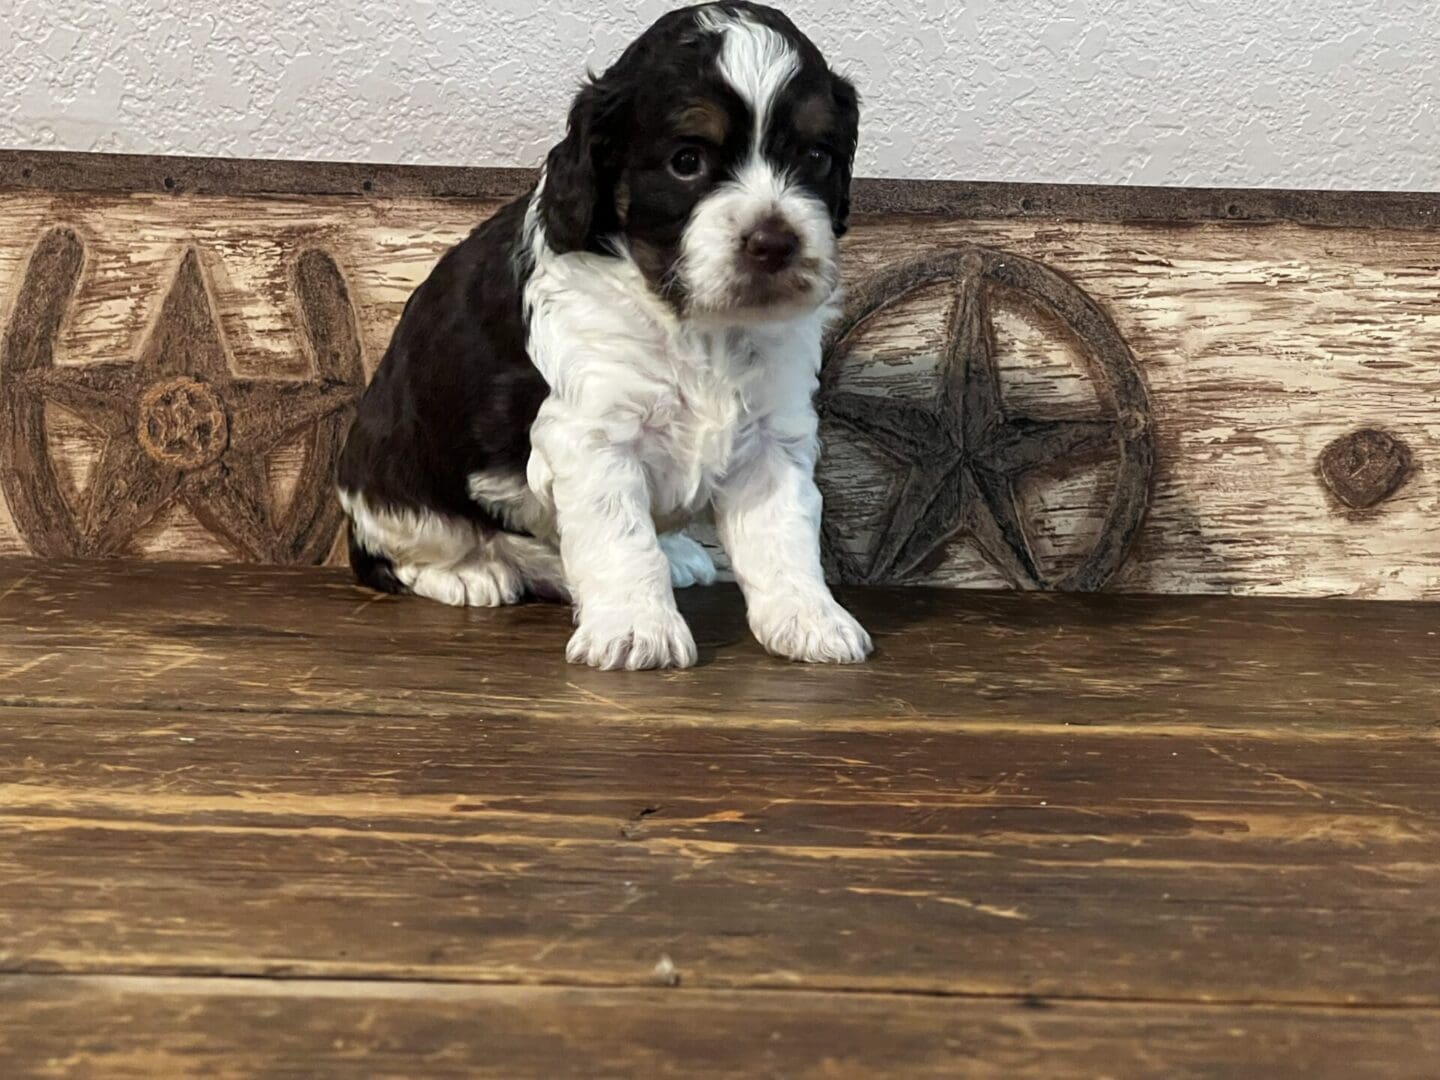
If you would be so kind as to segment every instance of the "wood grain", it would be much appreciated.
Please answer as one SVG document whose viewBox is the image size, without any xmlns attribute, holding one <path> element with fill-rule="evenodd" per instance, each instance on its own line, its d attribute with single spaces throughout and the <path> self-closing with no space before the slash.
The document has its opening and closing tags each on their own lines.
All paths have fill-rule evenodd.
<svg viewBox="0 0 1440 1080">
<path fill-rule="evenodd" d="M 891 220 L 867 222 L 870 232 L 850 246 L 849 280 L 940 246 L 983 242 L 1040 261 L 1073 279 L 1103 305 L 1139 360 L 1152 400 L 1158 467 L 1147 525 L 1112 587 L 1122 591 L 1263 593 L 1433 598 L 1440 594 L 1440 488 L 1425 463 L 1440 445 L 1440 387 L 1431 358 L 1440 352 L 1440 326 L 1429 316 L 1438 248 L 1432 232 L 1338 233 L 1292 225 L 1153 227 L 1080 223 Z M 1083 351 L 1017 297 L 1000 320 L 1002 380 L 1012 405 L 1056 413 L 1102 407 Z M 1329 494 L 1316 474 L 1318 456 L 1331 439 L 1377 424 L 1409 444 L 1422 470 L 1390 500 L 1358 516 Z M 849 378 L 876 381 L 894 395 L 924 395 L 941 334 L 935 299 L 918 298 L 899 318 L 876 325 Z M 1058 564 L 1097 534 L 1110 494 L 1105 478 L 1082 475 L 1032 488 L 1036 533 L 1059 536 Z M 844 523 L 863 543 L 877 525 L 895 474 L 832 437 L 828 495 Z M 1004 585 L 1004 579 L 960 545 L 926 580 L 947 585 Z"/>
<path fill-rule="evenodd" d="M 1439 1005 L 1440 770 L 1434 608 L 1425 605 L 859 591 L 854 606 L 880 628 L 880 659 L 854 673 L 786 665 L 737 640 L 740 612 L 730 589 L 688 597 L 710 662 L 687 674 L 601 677 L 578 672 L 559 659 L 568 616 L 558 606 L 460 613 L 416 600 L 376 601 L 324 571 L 19 561 L 0 568 L 0 967 L 7 971 L 333 977 L 643 986 L 667 955 L 686 986 L 1243 1003 Z"/>
<path fill-rule="evenodd" d="M 188 250 L 135 363 L 53 366 L 54 342 L 62 308 L 14 322 L 0 349 L 0 403 L 16 422 L 0 445 L 0 473 L 17 529 L 33 551 L 50 557 L 122 555 L 170 507 L 181 506 L 237 556 L 255 561 L 310 564 L 323 560 L 333 546 L 342 516 L 332 488 L 333 469 L 363 377 L 352 310 L 339 271 L 327 254 L 307 249 L 296 259 L 295 288 L 317 381 L 235 379 L 196 253 Z M 58 476 L 77 472 L 73 466 L 56 472 L 48 422 L 56 412 L 69 415 L 103 437 L 99 454 L 86 473 L 85 498 L 68 501 Z M 58 278 L 72 287 L 80 269 L 81 244 L 73 231 L 59 227 L 46 235 L 27 269 L 21 300 L 52 295 Z M 267 476 L 269 457 L 281 446 L 305 446 L 283 504 L 275 499 Z"/>
<path fill-rule="evenodd" d="M 1103 308 L 1137 356 L 1153 405 L 1158 467 L 1149 515 L 1132 555 L 1110 587 L 1124 592 L 1285 594 L 1416 599 L 1440 598 L 1440 489 L 1432 463 L 1440 443 L 1440 385 L 1432 360 L 1440 351 L 1440 325 L 1431 315 L 1440 233 L 1416 219 L 1411 227 L 1315 226 L 1293 220 L 1164 222 L 1140 210 L 1129 224 L 1096 202 L 1093 220 L 1061 220 L 983 204 L 971 215 L 917 217 L 878 212 L 858 217 L 846 248 L 850 281 L 936 248 L 982 244 L 1037 260 L 1073 280 Z M 22 269 L 41 234 L 58 223 L 73 227 L 86 245 L 85 271 L 60 343 L 60 363 L 84 363 L 133 357 L 185 248 L 200 250 L 238 375 L 301 379 L 308 373 L 288 269 L 301 248 L 321 249 L 336 259 L 356 306 L 365 365 L 373 370 L 405 299 L 442 251 L 497 206 L 495 201 L 418 196 L 102 194 L 19 190 L 0 197 L 0 317 L 8 317 Z M 1016 408 L 1051 408 L 1058 416 L 1100 407 L 1083 350 L 1019 297 L 1000 298 L 1000 361 L 1006 400 Z M 1093 543 L 1113 490 L 1104 468 L 1036 479 L 1022 490 L 1031 538 L 1048 576 L 1061 576 Z M 947 298 L 936 293 L 872 325 L 849 378 L 904 397 L 929 377 Z M 1358 429 L 1376 427 L 1405 443 L 1415 471 L 1393 496 L 1366 511 L 1349 508 L 1325 488 L 1316 465 L 1324 446 Z M 826 487 L 832 509 L 857 544 L 869 543 L 897 480 L 894 467 L 830 430 Z M 144 538 L 143 551 L 155 557 L 213 558 L 214 542 L 193 516 L 179 512 Z M 961 543 L 924 580 L 943 585 L 1001 585 L 1004 579 Z M 7 513 L 0 509 L 0 552 L 23 547 Z M 291 483 L 299 458 L 276 455 L 277 484 Z M 61 453 L 98 453 L 72 437 Z M 84 477 L 86 465 L 66 462 L 59 471 Z M 1064 212 L 1087 213 L 1083 199 Z"/>
<path fill-rule="evenodd" d="M 332 570 L 0 559 L 0 1041 L 5 1076 L 666 1076 L 1424 1076 L 1440 1046 L 1440 653 L 1433 605 L 871 589 L 848 597 L 878 632 L 880 656 L 865 668 L 817 670 L 771 660 L 749 643 L 733 589 L 685 594 L 707 662 L 686 674 L 596 675 L 562 663 L 567 611 L 539 605 L 486 613 L 369 596 Z"/>
<path fill-rule="evenodd" d="M 972 218 L 1064 219 L 1097 221 L 1295 223 L 1328 226 L 1440 229 L 1440 195 L 1426 192 L 1375 192 L 1323 190 L 1191 188 L 857 178 L 852 185 L 853 209 L 860 214 L 899 213 Z M 470 167 L 222 158 L 37 150 L 0 149 L 0 191 L 200 194 L 242 196 L 290 195 L 415 196 L 440 200 L 515 197 L 530 189 L 536 180 L 535 170 L 503 167 Z"/>
<path fill-rule="evenodd" d="M 703 663 L 696 670 L 659 675 L 591 673 L 563 662 L 571 615 L 563 607 L 536 604 L 504 609 L 452 609 L 416 598 L 385 598 L 355 587 L 345 573 L 173 564 L 55 562 L 0 558 L 0 704 L 153 709 L 217 709 L 463 718 L 497 712 L 543 721 L 581 716 L 656 723 L 697 723 L 737 715 L 747 724 L 949 729 L 958 715 L 971 728 L 1233 732 L 1251 738 L 1433 732 L 1440 713 L 1440 623 L 1431 604 L 1335 604 L 1317 600 L 983 593 L 924 589 L 853 590 L 843 594 L 874 634 L 880 650 L 875 663 L 839 669 L 790 664 L 764 655 L 746 629 L 738 595 L 730 588 L 681 592 L 680 599 L 696 633 Z"/>
<path fill-rule="evenodd" d="M 1226 738 L 785 732 L 732 722 L 694 729 L 478 716 L 461 720 L 22 710 L 0 712 L 5 800 L 0 815 L 0 970 L 412 979 L 645 986 L 668 955 L 686 986 L 1324 1004 L 1440 1004 L 1440 945 L 1432 896 L 1440 885 L 1440 813 L 1434 740 L 1410 738 L 1258 744 Z"/>
<path fill-rule="evenodd" d="M 612 1077 L 783 1077 L 792 1080 L 872 1076 L 995 1078 L 1180 1078 L 1250 1075 L 1304 1080 L 1426 1077 L 1440 1052 L 1440 1015 L 1431 1010 L 1248 1009 L 1159 1005 L 946 1000 L 859 995 L 446 986 L 381 983 L 139 978 L 10 978 L 0 978 L 0 1004 L 10 1022 L 0 1028 L 0 1060 L 11 1077 L 149 1080 L 157 1076 L 264 1077 L 493 1077 L 507 1080 Z"/>
</svg>

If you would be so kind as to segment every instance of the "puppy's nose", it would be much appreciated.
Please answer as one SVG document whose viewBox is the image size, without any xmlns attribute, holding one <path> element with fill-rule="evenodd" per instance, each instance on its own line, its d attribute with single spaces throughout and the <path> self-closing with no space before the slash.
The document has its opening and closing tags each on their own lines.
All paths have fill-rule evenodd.
<svg viewBox="0 0 1440 1080">
<path fill-rule="evenodd" d="M 793 262 L 800 246 L 799 236 L 788 224 L 777 218 L 766 218 L 745 237 L 744 250 L 748 260 L 754 268 L 772 274 L 782 271 Z"/>
</svg>

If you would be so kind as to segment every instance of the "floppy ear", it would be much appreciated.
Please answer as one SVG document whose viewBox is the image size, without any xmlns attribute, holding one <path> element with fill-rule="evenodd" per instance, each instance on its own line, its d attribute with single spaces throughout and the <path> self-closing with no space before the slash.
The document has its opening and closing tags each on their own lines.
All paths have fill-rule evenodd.
<svg viewBox="0 0 1440 1080">
<path fill-rule="evenodd" d="M 580 90 L 570 109 L 566 137 L 549 152 L 546 163 L 544 185 L 540 201 L 541 216 L 549 246 L 558 253 L 587 249 L 605 223 L 595 220 L 601 207 L 613 205 L 606 188 L 613 185 L 609 160 L 614 150 L 609 134 L 613 129 L 616 95 L 600 81 L 592 80 Z"/>
<path fill-rule="evenodd" d="M 847 233 L 850 208 L 850 188 L 858 136 L 859 108 L 859 96 L 855 86 L 849 79 L 836 75 L 833 79 L 833 92 L 840 119 L 840 129 L 842 138 L 840 172 L 841 189 L 832 222 L 834 234 L 838 237 Z"/>
</svg>

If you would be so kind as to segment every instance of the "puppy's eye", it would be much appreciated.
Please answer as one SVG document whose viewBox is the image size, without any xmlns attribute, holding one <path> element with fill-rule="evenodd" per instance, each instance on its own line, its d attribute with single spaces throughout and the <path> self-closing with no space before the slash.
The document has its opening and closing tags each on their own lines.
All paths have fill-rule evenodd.
<svg viewBox="0 0 1440 1080">
<path fill-rule="evenodd" d="M 828 176 L 833 166 L 833 155 L 826 149 L 822 147 L 811 147 L 805 154 L 805 166 L 815 175 L 822 178 Z"/>
<path fill-rule="evenodd" d="M 677 178 L 683 180 L 693 180 L 699 178 L 706 170 L 707 164 L 706 155 L 701 149 L 694 147 L 685 147 L 675 152 L 669 162 L 669 171 Z"/>
</svg>

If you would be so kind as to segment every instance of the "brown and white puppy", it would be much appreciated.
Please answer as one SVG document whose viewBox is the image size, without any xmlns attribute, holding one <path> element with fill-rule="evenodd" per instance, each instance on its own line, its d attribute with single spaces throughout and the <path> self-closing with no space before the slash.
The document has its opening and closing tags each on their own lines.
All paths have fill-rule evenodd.
<svg viewBox="0 0 1440 1080">
<path fill-rule="evenodd" d="M 871 651 L 867 633 L 833 599 L 822 577 L 818 538 L 821 503 L 813 478 L 818 428 L 813 406 L 822 334 L 839 286 L 836 240 L 845 231 L 858 120 L 857 93 L 783 13 L 756 4 L 721 1 L 666 14 L 577 95 L 564 140 L 551 151 L 535 190 L 491 218 L 445 256 L 410 301 L 355 422 L 339 467 L 340 496 L 349 516 L 352 565 L 364 583 L 457 604 L 496 605 L 535 595 L 573 599 L 577 626 L 566 653 L 572 661 L 605 668 L 689 666 L 697 656 L 690 632 L 676 608 L 672 589 L 715 579 L 707 553 L 681 530 L 695 515 L 711 510 L 747 602 L 750 626 L 768 650 L 800 661 L 856 662 Z"/>
</svg>

